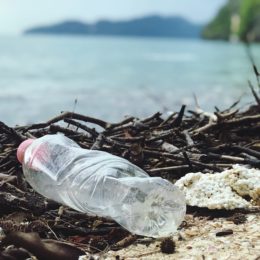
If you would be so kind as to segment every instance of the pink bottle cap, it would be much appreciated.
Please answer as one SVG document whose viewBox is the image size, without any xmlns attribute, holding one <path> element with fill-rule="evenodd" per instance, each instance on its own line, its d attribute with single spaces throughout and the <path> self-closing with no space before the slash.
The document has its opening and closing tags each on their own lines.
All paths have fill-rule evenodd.
<svg viewBox="0 0 260 260">
<path fill-rule="evenodd" d="M 17 150 L 17 158 L 18 160 L 22 165 L 23 161 L 25 152 L 29 145 L 31 145 L 31 143 L 36 139 L 28 139 L 24 141 L 19 145 L 19 146 Z"/>
</svg>

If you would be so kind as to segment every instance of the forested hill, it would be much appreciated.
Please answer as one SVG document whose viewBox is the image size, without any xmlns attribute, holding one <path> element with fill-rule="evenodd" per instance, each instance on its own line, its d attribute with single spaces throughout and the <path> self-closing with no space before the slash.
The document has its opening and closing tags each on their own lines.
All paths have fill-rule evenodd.
<svg viewBox="0 0 260 260">
<path fill-rule="evenodd" d="M 194 24 L 180 17 L 172 17 L 150 16 L 141 18 L 124 21 L 117 21 L 119 22 L 105 20 L 90 24 L 77 21 L 66 21 L 58 24 L 33 28 L 25 31 L 25 34 L 55 34 L 59 35 L 63 34 L 78 35 L 112 35 L 135 36 L 143 36 L 166 37 L 171 37 L 194 38 L 200 37 L 202 28 L 202 26 Z"/>
<path fill-rule="evenodd" d="M 226 40 L 230 39 L 235 38 L 242 40 L 256 41 L 260 42 L 260 0 L 229 0 L 227 4 L 221 8 L 217 15 L 204 29 L 202 33 L 202 37 L 209 39 L 222 39 Z"/>
</svg>

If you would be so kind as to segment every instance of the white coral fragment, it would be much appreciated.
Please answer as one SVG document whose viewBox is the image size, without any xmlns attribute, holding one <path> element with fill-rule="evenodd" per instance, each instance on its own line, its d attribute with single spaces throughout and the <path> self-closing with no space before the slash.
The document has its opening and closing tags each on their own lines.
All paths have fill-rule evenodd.
<svg viewBox="0 0 260 260">
<path fill-rule="evenodd" d="M 220 173 L 211 174 L 195 173 L 189 173 L 176 182 L 176 185 L 184 192 L 186 199 L 186 203 L 191 206 L 206 207 L 210 209 L 223 209 L 248 208 L 252 204 L 243 198 L 245 196 L 250 196 L 254 201 L 258 202 L 260 198 L 260 170 L 256 169 L 250 169 L 243 166 L 234 165 L 232 169 L 224 171 Z"/>
</svg>

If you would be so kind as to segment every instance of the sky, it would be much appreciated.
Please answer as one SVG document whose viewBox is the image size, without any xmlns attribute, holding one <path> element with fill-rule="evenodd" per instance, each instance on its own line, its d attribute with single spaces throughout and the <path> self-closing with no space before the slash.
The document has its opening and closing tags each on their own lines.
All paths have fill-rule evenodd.
<svg viewBox="0 0 260 260">
<path fill-rule="evenodd" d="M 196 23 L 205 23 L 212 19 L 218 10 L 227 0 L 0 0 L 0 34 L 18 34 L 31 27 L 41 25 L 50 24 L 67 20 L 77 20 L 89 22 L 93 22 L 101 19 L 122 20 L 151 14 L 172 15 L 182 16 Z"/>
</svg>

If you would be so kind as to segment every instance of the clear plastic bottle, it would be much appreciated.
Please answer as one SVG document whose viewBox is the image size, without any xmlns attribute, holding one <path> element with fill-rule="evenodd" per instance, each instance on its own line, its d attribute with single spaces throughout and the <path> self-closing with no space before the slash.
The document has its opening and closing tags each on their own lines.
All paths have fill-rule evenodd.
<svg viewBox="0 0 260 260">
<path fill-rule="evenodd" d="M 35 190 L 46 197 L 66 205 L 76 210 L 94 215 L 112 218 L 126 229 L 135 234 L 153 237 L 161 237 L 168 236 L 174 233 L 183 220 L 186 210 L 185 197 L 178 188 L 166 180 L 159 177 L 151 177 L 141 169 L 124 159 L 102 151 L 88 150 L 80 148 L 75 142 L 60 134 L 56 135 L 47 135 L 38 139 L 32 140 L 28 140 L 21 144 L 17 151 L 18 159 L 22 162 L 24 174 L 26 179 Z"/>
</svg>

